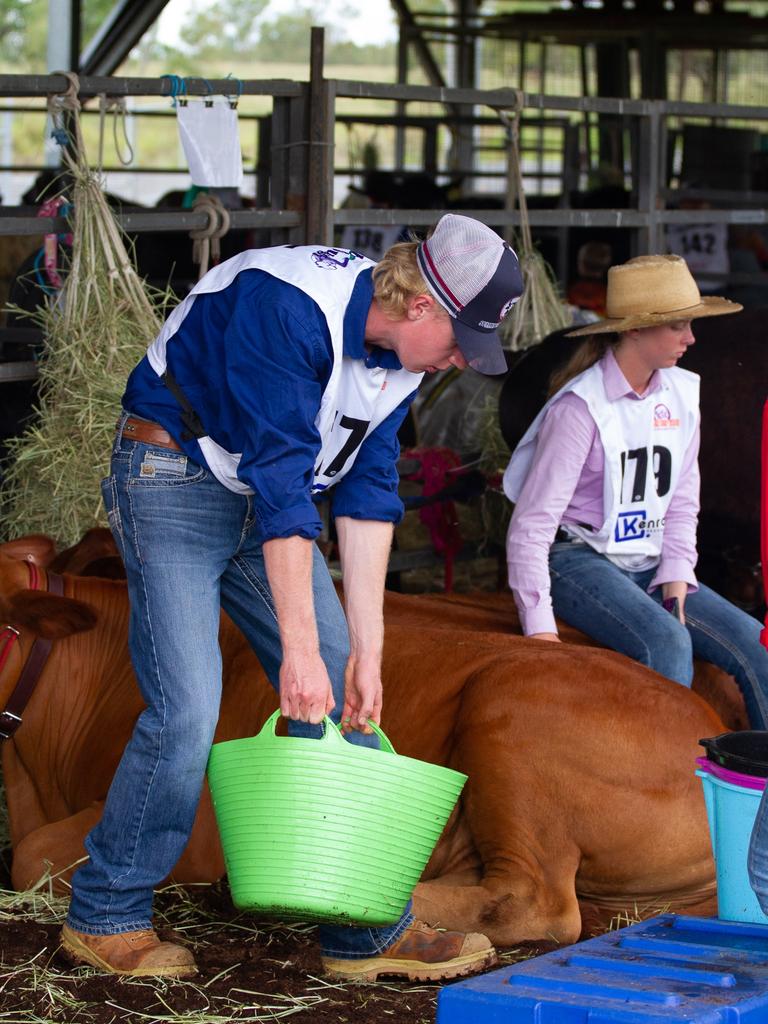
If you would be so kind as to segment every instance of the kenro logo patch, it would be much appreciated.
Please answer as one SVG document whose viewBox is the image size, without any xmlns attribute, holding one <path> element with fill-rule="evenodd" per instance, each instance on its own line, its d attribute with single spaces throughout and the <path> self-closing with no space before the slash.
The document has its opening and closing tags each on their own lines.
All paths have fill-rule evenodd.
<svg viewBox="0 0 768 1024">
<path fill-rule="evenodd" d="M 640 510 L 636 511 L 619 513 L 615 527 L 615 542 L 623 542 L 640 539 L 646 536 L 645 526 L 646 526 L 646 510 Z"/>
</svg>

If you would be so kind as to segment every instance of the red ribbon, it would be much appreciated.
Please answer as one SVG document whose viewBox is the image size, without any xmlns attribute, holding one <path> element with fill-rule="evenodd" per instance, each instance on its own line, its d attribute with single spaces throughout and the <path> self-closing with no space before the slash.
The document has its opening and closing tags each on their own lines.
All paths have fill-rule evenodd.
<svg viewBox="0 0 768 1024">
<path fill-rule="evenodd" d="M 432 546 L 436 553 L 444 555 L 444 591 L 451 592 L 453 583 L 453 566 L 455 557 L 463 545 L 455 504 L 449 499 L 422 507 L 419 511 L 421 520 L 429 530 Z M 461 467 L 461 459 L 454 450 L 444 447 L 410 449 L 402 457 L 419 459 L 421 469 L 408 478 L 423 481 L 423 496 L 428 497 L 442 490 L 450 481 L 450 471 Z"/>
<path fill-rule="evenodd" d="M 63 281 L 58 272 L 57 260 L 58 254 L 58 233 L 49 233 L 44 236 L 44 264 L 47 277 L 52 286 L 57 289 L 62 289 Z M 43 202 L 37 214 L 38 217 L 56 217 L 61 206 L 66 204 L 64 197 L 59 196 Z M 68 245 L 73 241 L 71 233 L 63 236 Z"/>
</svg>

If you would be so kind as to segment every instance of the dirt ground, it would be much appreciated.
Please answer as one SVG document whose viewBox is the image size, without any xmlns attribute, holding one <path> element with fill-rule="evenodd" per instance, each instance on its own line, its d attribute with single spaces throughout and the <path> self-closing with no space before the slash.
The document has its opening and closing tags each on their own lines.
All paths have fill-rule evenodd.
<svg viewBox="0 0 768 1024">
<path fill-rule="evenodd" d="M 378 1024 L 389 1019 L 397 1024 L 433 1024 L 440 985 L 381 982 L 374 985 L 337 983 L 323 978 L 314 927 L 307 925 L 289 926 L 262 921 L 233 909 L 226 883 L 183 890 L 169 889 L 158 894 L 155 922 L 162 937 L 184 943 L 195 952 L 200 974 L 190 980 L 124 979 L 102 975 L 87 967 L 71 967 L 58 951 L 58 936 L 67 901 L 47 894 L 44 887 L 21 902 L 20 894 L 0 890 L 0 1023 L 5 1024 L 111 1024 L 122 1023 L 224 1024 L 229 1021 L 272 1022 L 289 1018 L 297 1024 Z M 502 964 L 523 959 L 545 950 L 535 947 L 502 952 Z"/>
</svg>

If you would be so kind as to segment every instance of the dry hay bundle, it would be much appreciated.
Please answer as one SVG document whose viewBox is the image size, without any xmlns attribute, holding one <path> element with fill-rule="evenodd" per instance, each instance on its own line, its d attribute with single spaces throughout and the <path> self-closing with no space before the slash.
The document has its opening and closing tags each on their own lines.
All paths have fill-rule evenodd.
<svg viewBox="0 0 768 1024">
<path fill-rule="evenodd" d="M 550 334 L 567 326 L 571 322 L 568 313 L 557 293 L 557 285 L 551 268 L 539 251 L 533 247 L 526 249 L 524 243 L 518 250 L 524 285 L 523 294 L 511 313 L 502 323 L 499 333 L 504 347 L 512 351 L 520 351 L 537 344 Z"/>
<path fill-rule="evenodd" d="M 169 296 L 149 297 L 130 259 L 121 232 L 106 201 L 100 175 L 88 166 L 77 115 L 76 78 L 71 76 L 72 86 L 65 99 L 71 121 L 72 149 L 64 150 L 74 211 L 72 255 L 64 272 L 65 285 L 57 301 L 30 315 L 43 329 L 44 349 L 39 361 L 39 398 L 32 427 L 11 442 L 0 502 L 0 515 L 6 536 L 44 531 L 67 545 L 78 541 L 86 529 L 106 522 L 100 499 L 100 479 L 107 475 L 114 429 L 127 376 L 162 325 L 162 308 Z"/>
<path fill-rule="evenodd" d="M 520 230 L 516 240 L 512 239 L 520 262 L 524 286 L 523 294 L 511 312 L 503 321 L 499 331 L 503 346 L 512 351 L 519 351 L 535 345 L 552 332 L 566 327 L 570 322 L 569 314 L 558 293 L 558 287 L 553 271 L 533 244 L 524 189 L 520 158 L 520 114 L 522 99 L 521 93 L 514 116 L 511 120 L 504 111 L 498 111 L 506 130 L 508 155 L 506 209 L 512 211 L 517 203 L 520 210 Z"/>
</svg>

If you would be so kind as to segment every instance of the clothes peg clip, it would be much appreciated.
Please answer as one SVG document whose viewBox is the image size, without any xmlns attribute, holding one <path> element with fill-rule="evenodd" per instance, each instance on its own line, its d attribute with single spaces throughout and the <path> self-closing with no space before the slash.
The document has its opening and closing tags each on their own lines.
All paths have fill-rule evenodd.
<svg viewBox="0 0 768 1024">
<path fill-rule="evenodd" d="M 236 110 L 238 106 L 239 99 L 243 91 L 243 82 L 239 78 L 234 80 L 237 85 L 237 94 L 235 95 L 229 94 L 228 99 L 229 105 L 231 109 Z M 232 78 L 231 72 L 227 76 L 228 80 Z"/>
</svg>

